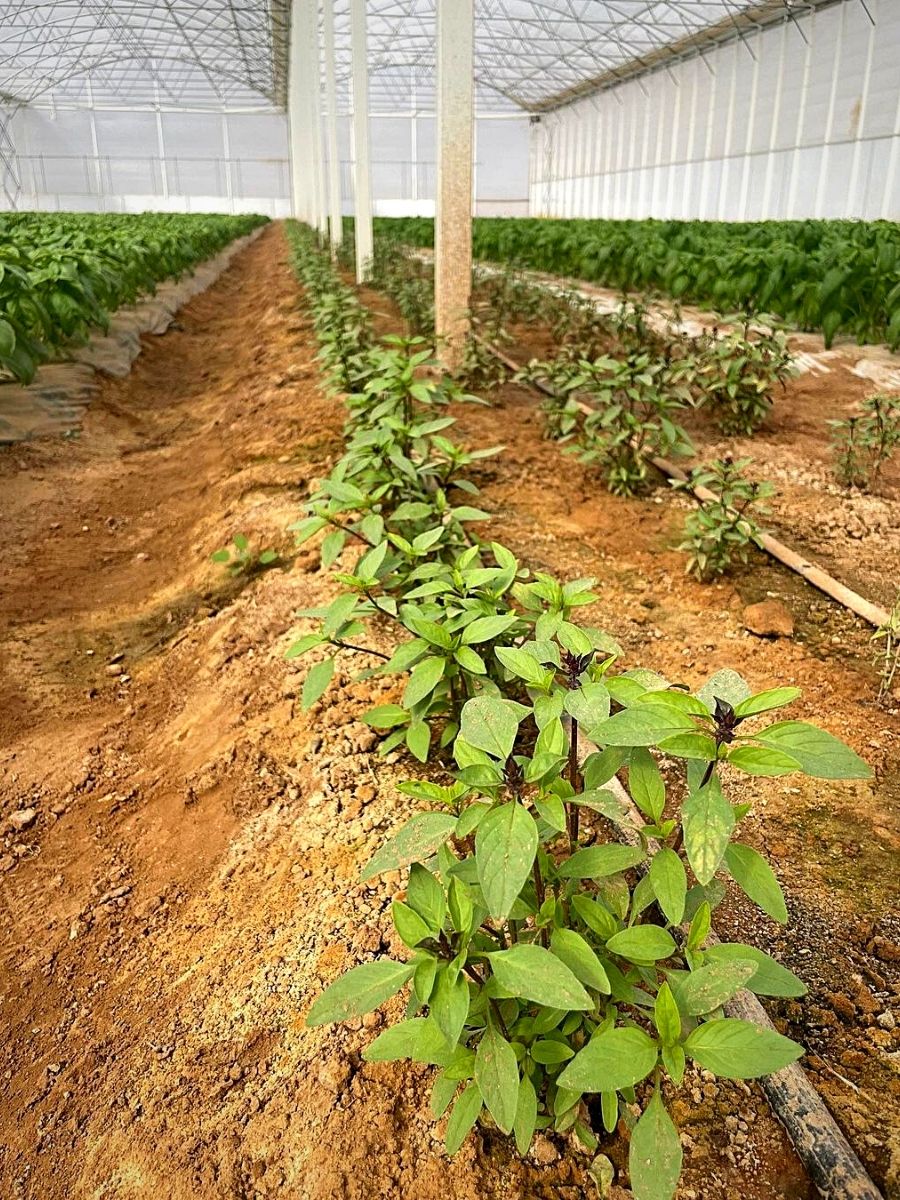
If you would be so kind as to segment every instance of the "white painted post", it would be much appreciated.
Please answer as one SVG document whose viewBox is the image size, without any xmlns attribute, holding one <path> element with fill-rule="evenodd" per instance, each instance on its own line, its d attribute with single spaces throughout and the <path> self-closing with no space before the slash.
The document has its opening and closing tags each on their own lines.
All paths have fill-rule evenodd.
<svg viewBox="0 0 900 1200">
<path fill-rule="evenodd" d="M 294 217 L 308 222 L 311 216 L 310 193 L 311 176 L 310 167 L 310 145 L 307 107 L 305 103 L 307 81 L 305 77 L 308 54 L 308 44 L 304 45 L 308 0 L 292 0 L 289 54 L 288 94 L 289 149 L 291 176 L 292 208 Z"/>
<path fill-rule="evenodd" d="M 469 329 L 472 251 L 474 11 L 473 0 L 437 0 L 437 121 L 438 167 L 435 236 L 435 323 L 437 336 L 443 340 L 440 356 L 445 366 L 452 371 L 460 365 Z"/>
<path fill-rule="evenodd" d="M 866 58 L 854 139 L 847 205 L 843 216 L 849 218 L 863 218 L 867 216 L 865 188 L 858 196 L 861 170 L 861 156 L 866 129 L 866 122 L 869 105 L 869 94 L 877 32 L 877 0 L 870 0 L 871 9 L 870 16 L 871 20 L 867 42 Z"/>
<path fill-rule="evenodd" d="M 335 45 L 334 26 L 334 0 L 323 0 L 326 106 L 326 131 L 328 166 L 328 187 L 330 226 L 329 237 L 334 254 L 342 241 L 342 219 L 341 186 L 336 101 Z"/>
<path fill-rule="evenodd" d="M 762 204 L 761 220 L 783 219 L 783 209 L 775 211 L 772 200 L 774 190 L 775 168 L 780 123 L 789 26 L 789 21 L 785 20 L 782 25 L 778 70 L 773 101 L 772 117 L 767 151 Z"/>
<path fill-rule="evenodd" d="M 89 108 L 88 108 L 94 171 L 94 181 L 100 212 L 105 211 L 104 190 L 102 184 L 101 162 L 93 90 L 90 76 L 86 80 Z M 33 163 L 31 167 L 32 179 L 34 179 Z"/>
<path fill-rule="evenodd" d="M 373 252 L 372 202 L 371 190 L 366 14 L 366 0 L 350 0 L 353 113 L 352 125 L 356 268 L 357 283 L 362 283 L 365 279 Z"/>
<path fill-rule="evenodd" d="M 739 57 L 742 52 L 742 42 L 737 38 L 734 42 L 734 55 L 730 70 L 731 77 L 723 151 L 722 170 L 719 189 L 718 204 L 714 218 L 721 221 L 726 219 L 729 211 L 728 194 L 730 172 L 732 165 L 732 142 L 735 129 L 735 107 Z"/>
<path fill-rule="evenodd" d="M 232 214 L 236 213 L 232 173 L 232 169 L 230 145 L 230 133 L 227 113 L 223 111 L 221 115 L 221 126 L 226 193 L 229 209 Z"/>
<path fill-rule="evenodd" d="M 162 195 L 167 207 L 169 199 L 169 184 L 164 135 L 160 99 L 159 84 L 154 83 L 154 103 L 157 139 L 161 178 Z"/>
<path fill-rule="evenodd" d="M 743 222 L 749 220 L 749 198 L 751 173 L 753 166 L 753 157 L 752 153 L 755 121 L 757 110 L 757 99 L 759 87 L 760 62 L 763 51 L 761 42 L 764 35 L 763 29 L 758 28 L 755 41 L 750 100 L 746 109 L 747 117 L 746 134 L 742 166 L 741 189 L 738 211 L 733 218 Z"/>
<path fill-rule="evenodd" d="M 826 126 L 813 212 L 814 218 L 833 217 L 838 216 L 837 209 L 846 206 L 834 204 L 834 197 L 837 192 L 837 180 L 830 179 L 830 157 L 835 128 L 837 94 L 842 78 L 842 53 L 847 41 L 847 31 L 846 27 L 848 4 L 841 4 L 839 12 L 839 31 L 836 41 Z M 829 192 L 832 198 L 831 212 L 827 211 L 827 199 Z"/>
<path fill-rule="evenodd" d="M 308 107 L 310 114 L 310 128 L 312 147 L 312 164 L 314 195 L 314 223 L 324 240 L 328 238 L 328 214 L 327 185 L 323 146 L 322 100 L 321 91 L 321 56 L 319 30 L 319 0 L 310 0 L 308 12 L 310 47 Z"/>
<path fill-rule="evenodd" d="M 802 207 L 797 204 L 800 180 L 800 159 L 804 131 L 815 38 L 816 14 L 815 8 L 804 24 L 806 35 L 803 72 L 797 116 L 796 129 L 792 147 L 788 197 L 785 213 L 785 219 L 796 219 L 801 213 Z"/>
</svg>

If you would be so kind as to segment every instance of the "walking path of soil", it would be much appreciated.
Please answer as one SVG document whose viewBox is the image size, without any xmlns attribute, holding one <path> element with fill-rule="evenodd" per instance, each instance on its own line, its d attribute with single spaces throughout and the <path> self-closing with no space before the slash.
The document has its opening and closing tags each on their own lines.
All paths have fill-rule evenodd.
<svg viewBox="0 0 900 1200">
<path fill-rule="evenodd" d="M 179 318 L 181 328 L 149 341 L 129 378 L 104 384 L 78 439 L 19 445 L 0 455 L 0 504 L 6 535 L 0 645 L 0 1196 L 30 1200 L 110 1200 L 274 1197 L 303 1200 L 577 1200 L 594 1195 L 583 1156 L 548 1138 L 526 1164 L 486 1131 L 448 1164 L 428 1110 L 430 1069 L 362 1063 L 359 1053 L 383 1018 L 369 1016 L 352 1028 L 304 1030 L 309 1002 L 346 965 L 392 948 L 386 907 L 397 878 L 361 887 L 357 872 L 377 839 L 409 810 L 392 786 L 415 768 L 374 757 L 374 735 L 356 718 L 391 685 L 351 683 L 354 662 L 310 715 L 298 710 L 303 670 L 283 660 L 295 610 L 322 602 L 335 590 L 313 547 L 294 555 L 286 529 L 311 484 L 340 451 L 341 407 L 320 391 L 315 351 L 278 226 L 272 226 Z M 815 1077 L 859 1151 L 889 1191 L 898 1177 L 898 1034 L 883 1023 L 900 1009 L 897 975 L 898 723 L 870 705 L 871 682 L 854 650 L 855 626 L 811 625 L 806 641 L 762 643 L 743 636 L 732 589 L 687 584 L 666 541 L 671 510 L 651 502 L 613 501 L 542 438 L 533 397 L 510 388 L 503 410 L 462 410 L 472 442 L 511 441 L 509 454 L 483 467 L 484 502 L 499 513 L 493 529 L 534 565 L 603 579 L 597 614 L 636 660 L 694 682 L 720 664 L 743 668 L 754 684 L 797 681 L 807 690 L 801 713 L 845 735 L 880 772 L 876 787 L 754 782 L 754 841 L 767 846 L 786 885 L 794 922 L 784 933 L 756 920 L 751 932 L 810 980 L 811 1000 L 777 1011 L 810 1045 Z M 808 1198 L 809 1184 L 756 1089 L 693 1075 L 691 1102 L 675 1101 L 688 1149 L 681 1200 Z M 278 568 L 243 579 L 209 563 L 209 554 L 240 531 L 284 554 Z M 735 581 L 738 591 L 784 590 L 784 577 L 768 568 Z M 736 903 L 722 919 L 741 929 L 747 912 Z M 619 1164 L 624 1146 L 617 1138 L 603 1148 Z M 837 660 L 829 637 L 848 641 Z"/>
</svg>

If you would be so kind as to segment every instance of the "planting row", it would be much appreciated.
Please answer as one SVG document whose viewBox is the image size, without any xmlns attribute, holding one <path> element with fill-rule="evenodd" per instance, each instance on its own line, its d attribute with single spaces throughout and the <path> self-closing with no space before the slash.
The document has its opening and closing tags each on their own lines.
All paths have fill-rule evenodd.
<svg viewBox="0 0 900 1200">
<path fill-rule="evenodd" d="M 655 293 L 727 312 L 770 314 L 803 330 L 821 331 L 828 347 L 837 333 L 854 336 L 860 342 L 887 342 L 893 350 L 900 346 L 900 226 L 893 222 L 807 221 L 732 223 L 694 221 L 479 218 L 474 221 L 473 248 L 477 259 L 508 263 L 588 281 L 627 292 Z M 420 247 L 434 245 L 433 221 L 424 218 L 381 219 L 375 223 L 380 233 Z"/>
<path fill-rule="evenodd" d="M 475 335 L 469 342 L 462 375 L 486 395 L 511 373 L 495 351 L 524 331 L 549 334 L 551 352 L 516 371 L 515 380 L 535 384 L 549 394 L 543 406 L 548 435 L 595 470 L 611 492 L 632 495 L 645 491 L 660 474 L 653 467 L 658 458 L 697 455 L 684 425 L 697 414 L 708 414 L 721 432 L 735 438 L 752 437 L 770 417 L 776 396 L 796 372 L 783 334 L 745 321 L 723 332 L 716 328 L 692 338 L 675 323 L 650 323 L 645 303 L 626 300 L 613 312 L 604 312 L 572 289 L 540 286 L 513 268 L 476 271 L 472 318 Z M 753 459 L 728 455 L 694 467 L 685 483 L 672 484 L 692 495 L 697 487 L 710 489 L 718 499 L 707 500 L 686 515 L 681 547 L 689 556 L 687 569 L 702 580 L 712 579 L 747 561 L 752 547 L 761 545 L 760 521 L 767 517 L 774 488 L 767 482 L 748 478 Z M 876 491 L 900 448 L 900 395 L 873 394 L 861 402 L 857 414 L 829 421 L 835 478 L 845 489 Z M 378 237 L 371 267 L 371 283 L 392 297 L 411 330 L 433 338 L 433 267 L 392 238 Z M 900 664 L 900 594 L 888 622 L 875 634 L 873 658 L 879 681 L 878 700 L 890 703 Z"/>
<path fill-rule="evenodd" d="M 164 279 L 178 276 L 265 221 L 264 217 L 187 214 L 80 214 L 11 213 L 0 215 L 0 375 L 30 382 L 38 365 L 64 351 L 68 345 L 84 341 L 93 329 L 105 327 L 112 312 L 121 305 L 132 303 Z"/>
<path fill-rule="evenodd" d="M 365 719 L 384 735 L 381 750 L 404 747 L 427 768 L 401 789 L 426 807 L 376 850 L 365 877 L 407 868 L 408 884 L 391 906 L 399 957 L 363 963 L 332 983 L 309 1009 L 309 1026 L 356 1018 L 402 991 L 407 995 L 405 1017 L 385 1030 L 364 1052 L 369 1061 L 409 1059 L 435 1066 L 431 1110 L 446 1119 L 446 1148 L 454 1153 L 476 1122 L 494 1124 L 525 1154 L 537 1129 L 571 1132 L 592 1150 L 615 1131 L 630 1131 L 629 1183 L 637 1200 L 665 1200 L 676 1190 L 683 1151 L 666 1103 L 693 1064 L 727 1078 L 757 1078 L 799 1058 L 802 1048 L 784 1036 L 724 1015 L 723 1006 L 743 987 L 765 996 L 795 997 L 805 993 L 800 979 L 749 944 L 708 944 L 712 917 L 730 879 L 777 922 L 788 916 L 775 874 L 760 854 L 733 837 L 750 806 L 727 794 L 743 776 L 801 773 L 832 780 L 869 777 L 867 766 L 839 740 L 804 722 L 770 716 L 799 698 L 797 688 L 779 687 L 755 694 L 735 672 L 721 670 L 694 694 L 648 670 L 619 670 L 620 649 L 608 634 L 576 619 L 595 599 L 593 579 L 562 581 L 531 570 L 502 545 L 477 536 L 490 515 L 475 505 L 477 462 L 503 449 L 469 450 L 450 439 L 449 403 L 479 402 L 437 371 L 429 343 L 418 337 L 375 339 L 366 313 L 308 230 L 295 225 L 289 232 L 329 384 L 347 403 L 346 449 L 294 528 L 299 541 L 320 536 L 322 564 L 337 567 L 338 597 L 325 609 L 298 614 L 312 626 L 290 647 L 290 657 L 311 656 L 302 701 L 312 707 L 329 687 L 337 655 L 368 656 L 371 674 L 397 676 L 397 701 L 373 709 Z M 606 786 L 621 772 L 642 815 L 635 821 Z M 397 643 L 391 655 L 381 649 L 389 630 Z M 586 758 L 580 752 L 579 733 L 594 745 Z"/>
</svg>

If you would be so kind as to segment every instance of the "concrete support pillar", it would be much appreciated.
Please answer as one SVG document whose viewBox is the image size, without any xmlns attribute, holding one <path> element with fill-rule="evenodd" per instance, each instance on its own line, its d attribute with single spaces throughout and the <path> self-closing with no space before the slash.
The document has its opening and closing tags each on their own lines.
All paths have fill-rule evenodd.
<svg viewBox="0 0 900 1200">
<path fill-rule="evenodd" d="M 329 239 L 334 253 L 342 242 L 342 219 L 341 186 L 336 101 L 335 47 L 334 26 L 334 0 L 323 0 L 326 107 L 326 134 L 328 167 Z"/>
<path fill-rule="evenodd" d="M 440 343 L 438 356 L 448 370 L 455 370 L 461 363 L 469 327 L 472 257 L 472 232 L 474 28 L 473 0 L 437 0 L 437 195 L 435 233 L 435 326 Z"/>
<path fill-rule="evenodd" d="M 356 271 L 357 283 L 364 281 L 373 252 L 373 237 L 369 121 L 366 14 L 366 0 L 350 0 L 353 115 L 352 121 Z"/>
</svg>

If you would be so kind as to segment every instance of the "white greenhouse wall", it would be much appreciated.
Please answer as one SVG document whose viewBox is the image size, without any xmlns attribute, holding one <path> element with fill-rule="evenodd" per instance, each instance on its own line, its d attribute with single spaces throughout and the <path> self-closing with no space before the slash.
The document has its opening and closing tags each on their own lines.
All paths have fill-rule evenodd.
<svg viewBox="0 0 900 1200">
<path fill-rule="evenodd" d="M 531 212 L 534 216 L 743 220 L 802 218 L 900 219 L 900 0 L 843 1 L 713 46 L 692 57 L 618 84 L 542 116 L 532 127 L 530 181 Z"/>
<path fill-rule="evenodd" d="M 276 112 L 209 112 L 29 107 L 15 113 L 10 129 L 21 190 L 16 207 L 23 209 L 126 211 L 159 210 L 186 211 L 261 212 L 274 217 L 290 216 L 290 178 L 286 116 Z M 433 115 L 371 116 L 373 196 L 376 215 L 433 215 L 435 195 L 435 117 Z M 528 210 L 529 118 L 479 117 L 476 122 L 475 208 L 481 214 L 526 215 Z M 343 208 L 347 214 L 353 213 L 349 117 L 338 119 Z M 0 188 L 0 209 L 6 205 Z"/>
</svg>

